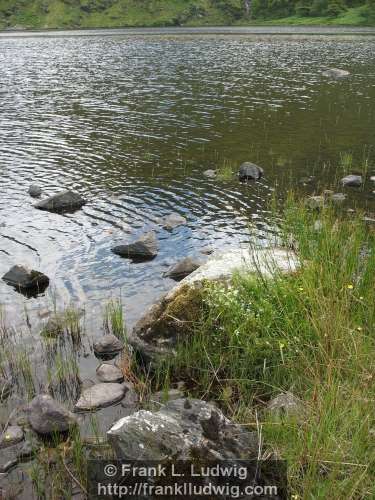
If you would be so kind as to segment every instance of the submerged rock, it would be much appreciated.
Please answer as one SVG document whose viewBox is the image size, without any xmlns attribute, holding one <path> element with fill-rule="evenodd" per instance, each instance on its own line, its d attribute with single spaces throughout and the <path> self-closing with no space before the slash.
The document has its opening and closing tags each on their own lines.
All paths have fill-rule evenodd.
<svg viewBox="0 0 375 500">
<path fill-rule="evenodd" d="M 253 180 L 258 180 L 263 176 L 264 172 L 264 170 L 260 167 L 250 162 L 245 162 L 240 166 L 238 174 L 240 181 Z"/>
<path fill-rule="evenodd" d="M 9 285 L 14 287 L 20 291 L 37 291 L 41 293 L 48 287 L 49 283 L 49 278 L 45 275 L 38 271 L 32 270 L 24 266 L 15 265 L 4 275 L 2 279 Z"/>
<path fill-rule="evenodd" d="M 165 277 L 168 277 L 176 281 L 179 281 L 186 277 L 200 267 L 201 263 L 194 259 L 190 257 L 186 257 L 174 265 L 169 268 L 164 274 Z"/>
<path fill-rule="evenodd" d="M 86 411 L 95 410 L 112 405 L 122 400 L 128 388 L 126 384 L 112 383 L 98 383 L 84 390 L 79 399 L 75 405 L 75 411 Z"/>
<path fill-rule="evenodd" d="M 355 175 L 351 174 L 353 175 L 348 175 L 341 179 L 341 182 L 344 187 L 360 187 L 362 184 L 362 176 L 360 175 Z"/>
<path fill-rule="evenodd" d="M 281 249 L 267 249 L 253 250 L 249 247 L 245 249 L 237 249 L 215 254 L 204 264 L 184 279 L 164 296 L 159 302 L 153 305 L 137 323 L 134 328 L 129 340 L 133 346 L 142 356 L 146 362 L 175 353 L 174 349 L 179 339 L 191 334 L 193 330 L 192 326 L 200 318 L 203 307 L 204 282 L 209 281 L 230 281 L 235 271 L 246 273 L 260 274 L 265 278 L 272 278 L 276 272 L 286 273 L 295 271 L 298 267 L 298 262 L 294 253 Z"/>
<path fill-rule="evenodd" d="M 29 188 L 28 192 L 30 196 L 36 198 L 40 197 L 42 193 L 42 189 L 37 185 L 31 185 Z"/>
<path fill-rule="evenodd" d="M 82 196 L 75 192 L 68 190 L 45 199 L 39 202 L 35 206 L 35 208 L 56 213 L 64 213 L 71 212 L 77 210 L 86 204 L 86 200 Z"/>
<path fill-rule="evenodd" d="M 160 219 L 160 222 L 164 229 L 171 230 L 181 225 L 185 225 L 187 222 L 186 218 L 177 213 L 172 213 Z"/>
<path fill-rule="evenodd" d="M 123 342 L 121 342 L 114 334 L 110 334 L 102 337 L 97 341 L 93 345 L 94 350 L 97 355 L 112 355 L 117 353 L 123 350 L 124 346 Z"/>
<path fill-rule="evenodd" d="M 0 449 L 6 447 L 11 446 L 20 442 L 24 439 L 24 433 L 22 429 L 22 428 L 17 425 L 12 425 L 8 427 L 7 427 L 0 440 Z"/>
<path fill-rule="evenodd" d="M 344 78 L 350 75 L 350 73 L 349 71 L 336 68 L 329 68 L 323 72 L 323 76 L 330 78 L 337 79 Z"/>
<path fill-rule="evenodd" d="M 125 460 L 155 460 L 159 461 L 169 459 L 176 461 L 191 459 L 191 456 L 207 460 L 212 459 L 218 460 L 229 459 L 256 459 L 258 452 L 258 440 L 257 433 L 249 431 L 242 426 L 231 422 L 214 405 L 198 400 L 177 399 L 168 403 L 156 412 L 142 410 L 120 420 L 114 424 L 107 434 L 108 440 L 112 446 L 118 459 Z"/>
<path fill-rule="evenodd" d="M 28 417 L 29 422 L 33 430 L 42 435 L 50 435 L 56 432 L 66 432 L 78 423 L 74 414 L 69 411 L 50 396 L 46 394 L 42 394 L 35 397 L 30 403 L 27 409 Z"/>
<path fill-rule="evenodd" d="M 217 171 L 212 169 L 209 169 L 205 171 L 204 170 L 203 175 L 206 177 L 211 179 L 215 179 L 217 176 Z"/>
<path fill-rule="evenodd" d="M 124 376 L 121 370 L 117 367 L 111 364 L 107 363 L 102 363 L 96 370 L 96 374 L 99 380 L 104 383 L 117 382 L 121 382 L 124 380 Z"/>
<path fill-rule="evenodd" d="M 128 244 L 122 244 L 117 246 L 112 249 L 113 253 L 121 256 L 122 257 L 131 259 L 135 261 L 139 261 L 150 260 L 156 257 L 158 253 L 158 243 L 155 232 L 151 231 L 141 236 L 138 240 Z"/>
</svg>

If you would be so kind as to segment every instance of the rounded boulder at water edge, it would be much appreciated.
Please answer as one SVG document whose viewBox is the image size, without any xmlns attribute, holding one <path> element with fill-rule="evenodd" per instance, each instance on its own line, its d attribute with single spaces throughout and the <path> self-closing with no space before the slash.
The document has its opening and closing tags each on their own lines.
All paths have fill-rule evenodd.
<svg viewBox="0 0 375 500">
<path fill-rule="evenodd" d="M 124 381 L 124 376 L 121 370 L 116 366 L 109 363 L 101 363 L 96 370 L 96 374 L 100 382 L 107 383 L 116 383 Z"/>
</svg>

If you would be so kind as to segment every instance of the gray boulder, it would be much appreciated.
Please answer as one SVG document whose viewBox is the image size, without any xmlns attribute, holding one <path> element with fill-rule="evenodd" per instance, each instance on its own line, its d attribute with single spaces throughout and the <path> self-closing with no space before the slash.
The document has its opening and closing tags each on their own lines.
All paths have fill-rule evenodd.
<svg viewBox="0 0 375 500">
<path fill-rule="evenodd" d="M 75 411 L 91 411 L 110 406 L 122 400 L 128 388 L 126 384 L 112 383 L 98 383 L 84 390 L 81 395 L 75 406 Z"/>
<path fill-rule="evenodd" d="M 179 281 L 183 279 L 200 267 L 201 263 L 194 259 L 190 257 L 186 257 L 174 265 L 169 268 L 164 274 L 165 277 L 168 277 L 176 281 Z"/>
<path fill-rule="evenodd" d="M 253 180 L 258 180 L 263 176 L 264 172 L 264 170 L 260 167 L 250 162 L 245 162 L 240 166 L 238 174 L 240 181 Z"/>
<path fill-rule="evenodd" d="M 203 174 L 206 177 L 211 179 L 215 179 L 217 177 L 217 173 L 216 170 L 210 169 L 207 170 L 203 172 Z"/>
<path fill-rule="evenodd" d="M 56 432 L 66 432 L 77 424 L 77 420 L 74 414 L 69 411 L 47 394 L 42 394 L 35 397 L 30 403 L 27 409 L 28 417 L 29 422 L 33 430 L 42 435 L 50 435 Z"/>
<path fill-rule="evenodd" d="M 96 342 L 92 345 L 96 354 L 101 355 L 109 355 L 116 354 L 124 349 L 124 345 L 114 334 L 110 334 L 102 337 Z"/>
<path fill-rule="evenodd" d="M 96 370 L 97 377 L 101 382 L 106 383 L 121 382 L 124 380 L 124 376 L 122 372 L 118 367 L 108 363 L 102 363 Z"/>
<path fill-rule="evenodd" d="M 353 175 L 348 175 L 341 179 L 341 182 L 344 187 L 360 187 L 362 184 L 362 176 L 360 175 L 355 175 L 351 174 Z"/>
<path fill-rule="evenodd" d="M 11 446 L 20 442 L 24 439 L 24 433 L 22 429 L 22 428 L 17 425 L 10 425 L 2 434 L 0 438 L 0 449 L 6 447 Z"/>
<path fill-rule="evenodd" d="M 339 79 L 347 77 L 351 74 L 350 73 L 349 71 L 336 68 L 329 68 L 323 72 L 323 76 L 330 78 L 337 79 Z"/>
<path fill-rule="evenodd" d="M 36 290 L 42 292 L 48 287 L 49 283 L 49 278 L 41 272 L 29 269 L 24 266 L 14 265 L 2 278 L 8 285 L 12 286 L 21 291 L 24 290 Z"/>
<path fill-rule="evenodd" d="M 187 460 L 198 456 L 206 460 L 213 459 L 217 460 L 228 459 L 256 459 L 258 452 L 258 440 L 257 433 L 248 431 L 245 427 L 231 422 L 214 405 L 198 400 L 179 399 L 169 402 L 158 411 L 154 412 L 142 410 L 120 420 L 114 424 L 107 434 L 108 440 L 112 446 L 118 459 L 125 460 Z"/>
<path fill-rule="evenodd" d="M 156 257 L 159 248 L 158 243 L 155 232 L 151 231 L 144 234 L 137 240 L 131 243 L 127 244 L 122 244 L 117 246 L 112 249 L 113 253 L 125 258 L 131 259 L 134 261 L 141 261 L 150 260 Z"/>
<path fill-rule="evenodd" d="M 171 230 L 181 225 L 185 225 L 187 222 L 186 218 L 177 213 L 172 213 L 160 219 L 160 223 L 163 227 L 164 229 Z"/>
<path fill-rule="evenodd" d="M 31 197 L 37 198 L 41 196 L 42 192 L 42 190 L 39 186 L 35 185 L 31 185 L 29 188 L 28 192 Z"/>
<path fill-rule="evenodd" d="M 42 200 L 35 205 L 35 208 L 56 213 L 65 213 L 72 212 L 79 209 L 86 204 L 86 200 L 82 196 L 75 192 L 69 190 L 62 192 L 55 195 Z"/>
<path fill-rule="evenodd" d="M 267 411 L 271 413 L 278 418 L 285 416 L 302 417 L 305 413 L 306 409 L 303 404 L 301 400 L 295 396 L 290 392 L 286 392 L 280 394 L 268 402 Z"/>
</svg>

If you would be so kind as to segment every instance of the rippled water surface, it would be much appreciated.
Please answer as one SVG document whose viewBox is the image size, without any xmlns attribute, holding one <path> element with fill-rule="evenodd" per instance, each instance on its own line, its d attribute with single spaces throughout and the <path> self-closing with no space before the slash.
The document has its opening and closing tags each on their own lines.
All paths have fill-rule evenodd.
<svg viewBox="0 0 375 500">
<path fill-rule="evenodd" d="M 315 175 L 318 183 L 327 187 L 337 185 L 339 155 L 349 151 L 358 164 L 366 154 L 371 159 L 374 139 L 375 37 L 367 35 L 317 36 L 295 35 L 177 34 L 167 32 L 163 35 L 89 32 L 84 36 L 0 36 L 0 275 L 4 274 L 13 264 L 27 264 L 46 273 L 51 279 L 51 286 L 45 296 L 27 300 L 0 281 L 0 301 L 13 318 L 24 317 L 24 311 L 39 311 L 54 302 L 59 305 L 73 302 L 86 305 L 94 318 L 106 299 L 121 294 L 130 324 L 137 319 L 146 306 L 174 283 L 160 277 L 168 264 L 185 255 L 196 254 L 205 246 L 220 248 L 248 240 L 248 223 L 253 220 L 259 240 L 267 242 L 269 200 L 276 185 L 281 195 L 288 185 L 297 185 L 305 175 Z M 66 188 L 77 190 L 89 200 L 81 211 L 65 216 L 35 210 L 27 191 L 31 183 L 39 184 L 47 196 Z M 153 262 L 133 264 L 111 253 L 111 246 L 150 229 L 157 229 L 161 251 Z M 224 182 L 208 180 L 201 173 L 229 161 L 235 167 L 247 160 L 258 162 L 265 170 L 266 176 L 258 184 L 242 185 L 236 180 Z M 169 232 L 160 228 L 157 218 L 175 211 L 187 218 L 188 224 Z M 352 73 L 348 79 L 333 82 L 321 75 L 327 66 L 347 69 Z M 370 185 L 361 192 L 351 192 L 349 202 L 374 203 Z"/>
</svg>

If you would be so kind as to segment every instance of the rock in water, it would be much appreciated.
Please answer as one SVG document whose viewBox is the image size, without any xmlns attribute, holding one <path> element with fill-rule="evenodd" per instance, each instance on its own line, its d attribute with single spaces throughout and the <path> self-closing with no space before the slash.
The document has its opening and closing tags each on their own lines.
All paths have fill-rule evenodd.
<svg viewBox="0 0 375 500">
<path fill-rule="evenodd" d="M 171 214 L 166 216 L 161 219 L 160 220 L 161 225 L 167 230 L 171 230 L 181 225 L 185 225 L 187 222 L 186 218 L 177 213 L 173 213 Z"/>
<path fill-rule="evenodd" d="M 200 267 L 200 262 L 195 260 L 190 257 L 185 258 L 169 268 L 164 274 L 165 277 L 169 277 L 175 281 L 179 281 L 183 279 Z"/>
<path fill-rule="evenodd" d="M 41 196 L 42 192 L 42 190 L 39 186 L 35 185 L 31 185 L 29 188 L 28 192 L 31 197 L 37 198 Z"/>
<path fill-rule="evenodd" d="M 22 428 L 16 425 L 10 425 L 6 430 L 0 440 L 0 448 L 4 448 L 18 443 L 22 441 L 24 437 L 24 434 Z"/>
<path fill-rule="evenodd" d="M 42 435 L 50 435 L 56 432 L 65 432 L 77 424 L 77 420 L 74 414 L 69 411 L 47 394 L 42 394 L 35 397 L 30 403 L 27 410 L 29 422 L 33 430 Z"/>
<path fill-rule="evenodd" d="M 344 78 L 350 75 L 350 72 L 348 71 L 336 68 L 331 68 L 323 72 L 323 76 L 330 78 L 337 79 Z"/>
<path fill-rule="evenodd" d="M 256 432 L 250 432 L 242 426 L 231 422 L 213 405 L 203 401 L 179 399 L 169 402 L 158 411 L 154 412 L 142 410 L 120 420 L 114 424 L 107 434 L 108 440 L 112 446 L 118 459 L 125 460 L 154 460 L 159 461 L 167 459 L 180 460 L 189 460 L 193 456 L 207 460 L 240 459 L 257 459 L 258 447 L 258 438 Z"/>
<path fill-rule="evenodd" d="M 63 213 L 72 212 L 79 209 L 86 204 L 86 200 L 79 194 L 69 190 L 68 190 L 45 199 L 39 202 L 35 206 L 35 208 L 56 213 Z"/>
<path fill-rule="evenodd" d="M 341 182 L 344 187 L 360 187 L 362 184 L 362 176 L 360 175 L 348 175 L 341 179 Z"/>
<path fill-rule="evenodd" d="M 204 170 L 203 175 L 207 177 L 207 178 L 214 179 L 217 177 L 217 173 L 216 170 L 210 169 L 209 169 L 205 171 Z"/>
<path fill-rule="evenodd" d="M 144 234 L 137 240 L 132 243 L 128 244 L 122 244 L 115 247 L 111 250 L 116 254 L 122 257 L 131 259 L 135 261 L 139 261 L 150 260 L 156 257 L 158 250 L 158 243 L 155 232 L 151 231 Z"/>
<path fill-rule="evenodd" d="M 96 374 L 99 380 L 104 383 L 118 382 L 122 382 L 124 380 L 124 376 L 121 370 L 117 367 L 111 364 L 107 363 L 102 363 L 96 370 Z"/>
<path fill-rule="evenodd" d="M 36 290 L 42 292 L 48 287 L 49 283 L 49 278 L 45 275 L 39 271 L 31 270 L 23 266 L 16 265 L 11 268 L 2 278 L 7 284 L 14 287 L 20 291 L 27 290 Z"/>
<path fill-rule="evenodd" d="M 245 162 L 240 166 L 238 174 L 240 181 L 253 180 L 258 180 L 263 176 L 264 172 L 264 170 L 260 167 L 250 162 Z"/>
<path fill-rule="evenodd" d="M 96 354 L 101 355 L 109 355 L 116 354 L 121 351 L 124 347 L 123 343 L 113 334 L 109 334 L 102 337 L 96 342 L 92 345 Z"/>
<path fill-rule="evenodd" d="M 86 411 L 95 410 L 112 405 L 122 400 L 128 388 L 126 384 L 112 383 L 100 383 L 94 385 L 83 391 L 79 399 L 75 405 L 75 410 L 80 411 Z"/>
</svg>

